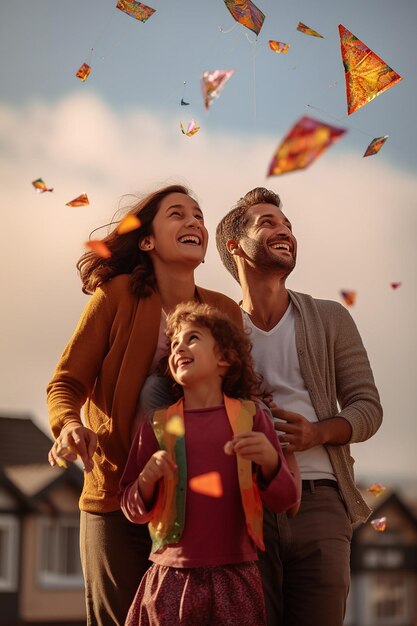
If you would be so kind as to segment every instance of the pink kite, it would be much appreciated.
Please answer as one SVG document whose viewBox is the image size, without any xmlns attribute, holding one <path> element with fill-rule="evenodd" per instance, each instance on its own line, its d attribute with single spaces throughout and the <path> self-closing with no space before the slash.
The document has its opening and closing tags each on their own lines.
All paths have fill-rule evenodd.
<svg viewBox="0 0 417 626">
<path fill-rule="evenodd" d="M 200 129 L 195 119 L 191 119 L 187 127 L 187 129 L 186 130 L 180 121 L 180 128 L 183 134 L 190 137 L 197 133 Z"/>
<path fill-rule="evenodd" d="M 212 71 L 208 70 L 203 73 L 201 79 L 201 83 L 205 107 L 207 111 L 209 109 L 214 99 L 218 98 L 226 83 L 234 73 L 235 70 L 216 70 Z"/>
<path fill-rule="evenodd" d="M 387 520 L 385 516 L 380 518 L 374 519 L 370 521 L 371 526 L 377 531 L 380 532 L 384 532 L 386 529 L 387 523 L 386 525 Z"/>
</svg>

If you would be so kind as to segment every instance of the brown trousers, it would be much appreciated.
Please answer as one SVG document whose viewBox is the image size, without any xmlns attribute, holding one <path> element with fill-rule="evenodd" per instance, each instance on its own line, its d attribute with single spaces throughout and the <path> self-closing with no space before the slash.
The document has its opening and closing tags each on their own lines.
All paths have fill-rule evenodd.
<svg viewBox="0 0 417 626">
<path fill-rule="evenodd" d="M 303 490 L 300 510 L 293 519 L 288 519 L 285 513 L 277 516 L 265 510 L 264 529 L 265 552 L 259 552 L 259 563 L 264 589 L 268 626 L 342 626 L 350 580 L 350 545 L 352 534 L 352 527 L 338 490 L 331 487 L 319 486 L 314 491 Z"/>
<path fill-rule="evenodd" d="M 102 514 L 87 513 L 82 511 L 80 521 L 80 549 L 86 592 L 87 626 L 123 626 L 129 609 L 143 575 L 151 564 L 148 560 L 151 544 L 147 525 L 134 524 L 128 521 L 121 511 Z"/>
</svg>

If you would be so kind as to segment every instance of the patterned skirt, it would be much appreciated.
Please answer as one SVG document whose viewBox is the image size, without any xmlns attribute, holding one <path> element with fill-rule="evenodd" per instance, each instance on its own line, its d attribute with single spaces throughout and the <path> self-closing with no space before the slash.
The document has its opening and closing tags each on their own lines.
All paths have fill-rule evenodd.
<svg viewBox="0 0 417 626">
<path fill-rule="evenodd" d="M 126 619 L 125 626 L 264 626 L 266 622 L 263 591 L 259 571 L 256 562 L 246 562 L 233 565 L 193 568 L 174 568 L 153 564 L 143 577 Z"/>
</svg>

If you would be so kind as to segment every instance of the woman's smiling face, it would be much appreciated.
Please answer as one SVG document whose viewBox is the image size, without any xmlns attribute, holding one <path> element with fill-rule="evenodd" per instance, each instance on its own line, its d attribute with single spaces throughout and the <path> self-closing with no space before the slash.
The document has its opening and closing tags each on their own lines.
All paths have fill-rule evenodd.
<svg viewBox="0 0 417 626">
<path fill-rule="evenodd" d="M 140 243 L 141 249 L 150 252 L 153 258 L 157 257 L 161 261 L 165 263 L 185 262 L 197 267 L 204 258 L 208 241 L 208 233 L 204 223 L 204 216 L 197 202 L 188 195 L 180 193 L 167 194 L 161 202 L 159 208 L 152 225 L 152 234 L 144 238 Z"/>
</svg>

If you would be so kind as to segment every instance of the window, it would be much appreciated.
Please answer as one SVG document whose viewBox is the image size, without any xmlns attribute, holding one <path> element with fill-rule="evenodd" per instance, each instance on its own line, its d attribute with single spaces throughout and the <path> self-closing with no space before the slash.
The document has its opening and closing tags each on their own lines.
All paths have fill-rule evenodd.
<svg viewBox="0 0 417 626">
<path fill-rule="evenodd" d="M 373 618 L 380 626 L 399 626 L 410 623 L 411 608 L 412 598 L 407 579 L 406 573 L 398 572 L 394 573 L 385 573 L 377 574 L 372 577 L 372 589 L 370 598 L 372 607 L 371 612 Z"/>
<path fill-rule="evenodd" d="M 400 569 L 404 564 L 404 555 L 402 551 L 398 549 L 383 549 L 373 548 L 365 551 L 363 555 L 363 562 L 365 566 L 371 569 L 384 568 Z"/>
<path fill-rule="evenodd" d="M 19 561 L 18 555 L 19 545 L 18 541 L 19 531 L 19 524 L 18 519 L 14 516 L 0 514 L 0 591 L 5 592 L 12 592 L 17 591 L 17 565 Z"/>
<path fill-rule="evenodd" d="M 79 551 L 79 517 L 69 517 L 45 518 L 40 518 L 39 582 L 44 586 L 49 587 L 73 587 L 78 588 L 84 586 Z"/>
</svg>

